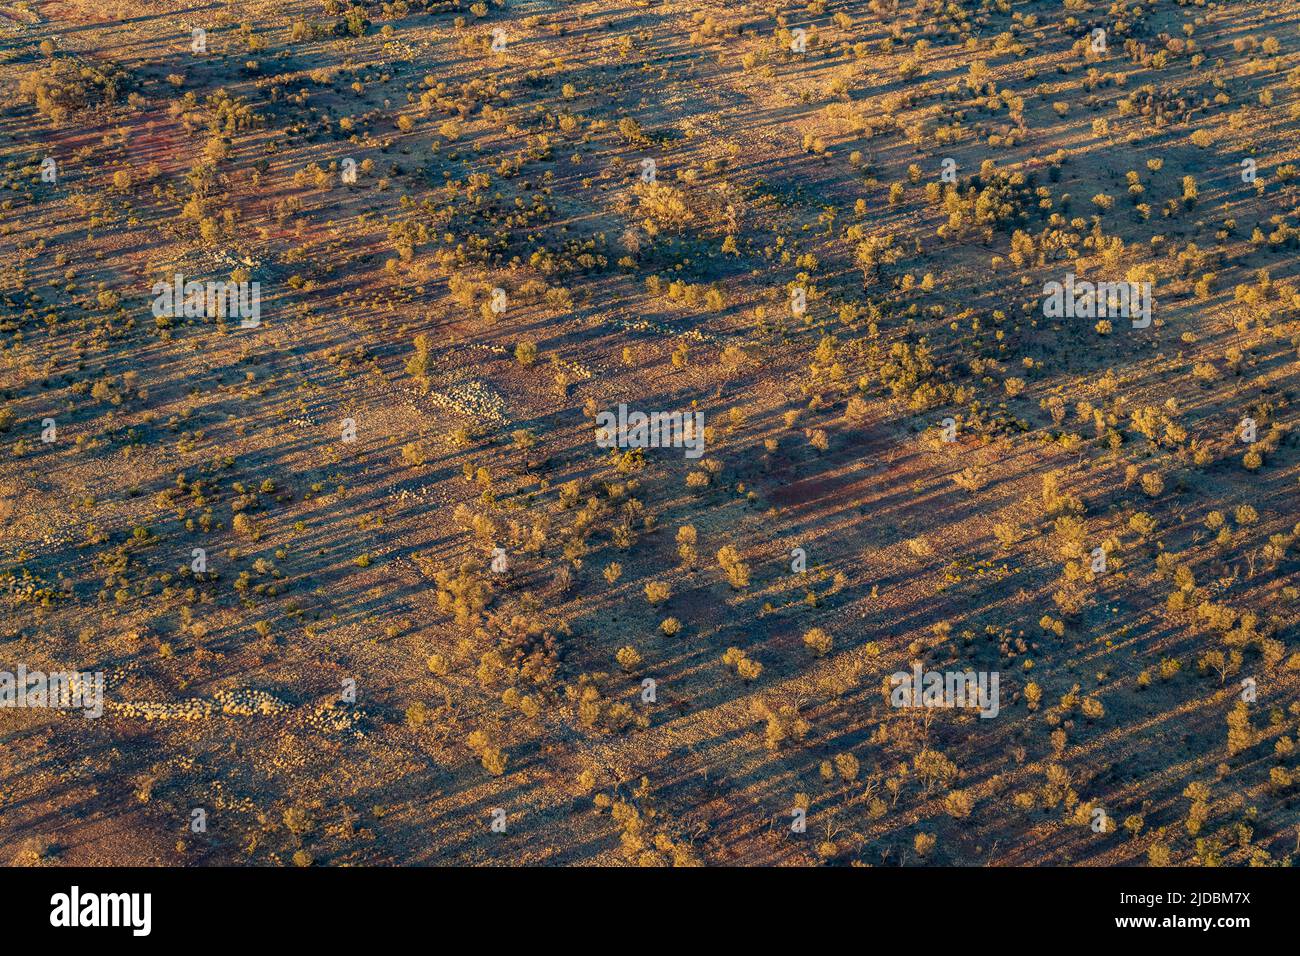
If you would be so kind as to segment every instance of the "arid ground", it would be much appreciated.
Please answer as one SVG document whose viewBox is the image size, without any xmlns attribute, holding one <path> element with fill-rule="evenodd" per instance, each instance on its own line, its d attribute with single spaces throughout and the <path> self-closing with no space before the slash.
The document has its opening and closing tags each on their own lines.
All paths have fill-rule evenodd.
<svg viewBox="0 0 1300 956">
<path fill-rule="evenodd" d="M 312 2 L 0 1 L 0 671 L 103 675 L 102 717 L 48 706 L 0 707 L 0 862 L 34 865 L 1290 865 L 1300 853 L 1300 432 L 1300 3 L 983 0 Z M 996 677 L 996 706 L 900 706 L 894 673 Z M 696 446 L 641 447 L 596 428 L 617 407 L 703 419 Z M 158 291 L 176 277 L 259 290 L 259 315 L 158 308 Z M 1111 282 L 1148 296 L 1149 322 L 1130 312 L 1053 311 L 1047 286 Z"/>
</svg>

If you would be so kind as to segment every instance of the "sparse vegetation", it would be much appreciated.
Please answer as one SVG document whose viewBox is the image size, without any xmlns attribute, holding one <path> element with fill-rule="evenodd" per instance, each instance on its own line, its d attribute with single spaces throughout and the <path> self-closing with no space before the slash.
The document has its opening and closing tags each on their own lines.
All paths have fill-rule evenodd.
<svg viewBox="0 0 1300 956">
<path fill-rule="evenodd" d="M 886 4 L 875 0 L 749 5 L 298 2 L 186 11 L 207 26 L 206 52 L 138 0 L 122 0 L 113 20 L 82 17 L 77 4 L 20 4 L 0 14 L 6 37 L 0 211 L 0 657 L 33 667 L 80 661 L 106 672 L 105 716 L 89 735 L 46 711 L 1 708 L 0 833 L 21 865 L 93 864 L 111 826 L 117 861 L 291 866 L 499 862 L 608 865 L 1294 865 L 1300 717 L 1298 449 L 1300 33 L 1275 5 Z M 927 706 L 898 693 L 897 674 L 999 680 L 995 701 Z M 198 784 L 222 810 L 220 839 L 181 834 Z M 1074 290 L 1068 309 L 1049 309 L 1051 283 Z M 507 836 L 492 831 L 483 808 L 501 808 Z M 75 779 L 85 807 L 58 804 Z M 794 807 L 808 829 L 784 832 Z"/>
</svg>

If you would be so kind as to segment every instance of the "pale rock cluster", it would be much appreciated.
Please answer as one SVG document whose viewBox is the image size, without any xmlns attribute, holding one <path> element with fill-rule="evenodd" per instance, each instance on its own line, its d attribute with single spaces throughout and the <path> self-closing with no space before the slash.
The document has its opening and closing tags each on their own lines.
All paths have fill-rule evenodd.
<svg viewBox="0 0 1300 956">
<path fill-rule="evenodd" d="M 271 716 L 285 713 L 291 709 L 290 705 L 263 691 L 244 689 L 219 692 L 210 699 L 194 697 L 175 702 L 106 702 L 105 709 L 119 716 L 149 720 L 177 720 L 192 721 L 210 718 L 216 715 L 239 716 Z"/>
<path fill-rule="evenodd" d="M 498 392 L 485 382 L 476 379 L 456 384 L 440 392 L 431 392 L 429 398 L 438 405 L 498 426 L 507 424 L 508 420 L 504 413 L 504 401 Z"/>
</svg>

